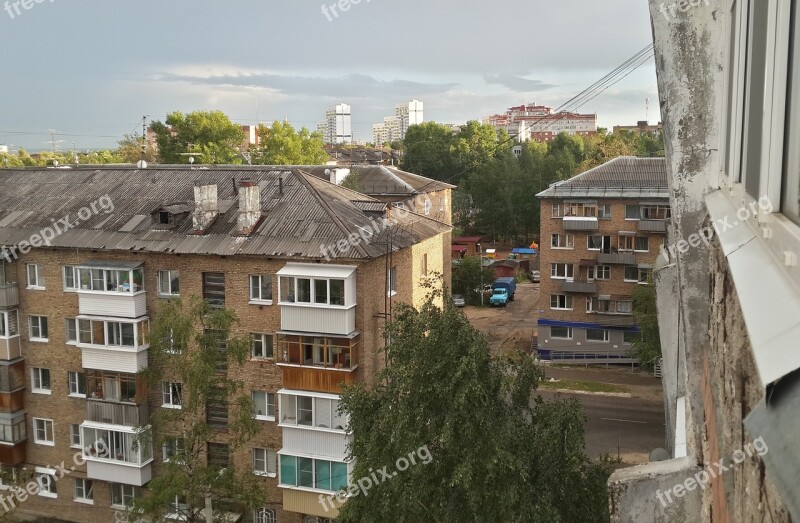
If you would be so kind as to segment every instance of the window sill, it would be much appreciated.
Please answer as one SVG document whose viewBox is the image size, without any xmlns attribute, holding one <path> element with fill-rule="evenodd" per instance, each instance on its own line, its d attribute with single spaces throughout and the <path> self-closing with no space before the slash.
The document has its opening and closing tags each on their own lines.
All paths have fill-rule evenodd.
<svg viewBox="0 0 800 523">
<path fill-rule="evenodd" d="M 77 346 L 78 343 L 76 339 L 75 341 L 68 341 L 67 340 L 66 345 Z"/>
<path fill-rule="evenodd" d="M 70 445 L 70 448 L 80 450 L 82 450 L 83 447 L 81 445 L 77 444 L 74 444 Z"/>
<path fill-rule="evenodd" d="M 55 499 L 58 497 L 56 493 L 52 493 L 43 491 L 39 491 L 37 495 L 43 497 L 45 497 Z"/>
<path fill-rule="evenodd" d="M 64 288 L 63 292 L 68 293 L 73 293 L 77 292 L 78 289 L 76 288 Z"/>
<path fill-rule="evenodd" d="M 562 308 L 552 308 L 551 306 L 550 310 L 557 311 L 574 311 L 574 309 L 572 308 L 568 309 Z"/>
<path fill-rule="evenodd" d="M 274 355 L 273 357 L 264 357 L 252 356 L 250 359 L 251 362 L 261 362 L 274 363 L 275 361 Z"/>
<path fill-rule="evenodd" d="M 32 388 L 31 393 L 35 394 L 46 395 L 52 395 L 52 390 L 38 389 L 33 389 Z"/>
<path fill-rule="evenodd" d="M 176 299 L 180 298 L 180 294 L 164 294 L 160 293 L 159 292 L 158 297 L 162 299 Z"/>
<path fill-rule="evenodd" d="M 273 305 L 273 300 L 255 300 L 251 299 L 248 303 L 250 305 L 254 305 L 269 306 Z"/>
<path fill-rule="evenodd" d="M 182 406 L 180 405 L 162 404 L 161 407 L 166 409 L 181 410 L 182 410 Z"/>
<path fill-rule="evenodd" d="M 47 289 L 45 287 L 37 286 L 28 286 L 27 285 L 26 290 L 43 291 Z"/>
<path fill-rule="evenodd" d="M 68 395 L 69 398 L 82 399 L 86 399 L 86 394 L 82 394 L 73 393 L 69 394 Z"/>
<path fill-rule="evenodd" d="M 257 471 L 253 471 L 254 476 L 262 477 L 275 478 L 277 477 L 277 473 L 270 473 Z"/>
<path fill-rule="evenodd" d="M 392 297 L 398 294 L 398 292 L 396 291 L 390 291 L 392 292 L 388 292 L 387 295 L 388 297 Z"/>
<path fill-rule="evenodd" d="M 34 443 L 38 445 L 49 446 L 55 446 L 55 442 L 53 441 L 44 441 L 34 440 Z"/>
<path fill-rule="evenodd" d="M 277 419 L 273 416 L 262 416 L 256 415 L 255 418 L 258 421 L 264 421 L 273 422 Z"/>
<path fill-rule="evenodd" d="M 574 247 L 555 247 L 551 246 L 551 249 L 554 250 L 574 250 Z"/>
<path fill-rule="evenodd" d="M 94 505 L 94 501 L 90 499 L 80 498 L 75 498 L 73 501 L 77 503 L 85 504 L 90 505 Z"/>
<path fill-rule="evenodd" d="M 29 338 L 29 340 L 28 341 L 32 343 L 49 343 L 49 338 Z"/>
</svg>

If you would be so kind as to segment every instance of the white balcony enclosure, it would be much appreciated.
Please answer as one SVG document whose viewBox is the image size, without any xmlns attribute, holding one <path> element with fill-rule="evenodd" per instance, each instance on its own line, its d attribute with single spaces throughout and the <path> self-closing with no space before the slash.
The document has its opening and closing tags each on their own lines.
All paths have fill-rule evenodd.
<svg viewBox="0 0 800 523">
<path fill-rule="evenodd" d="M 344 461 L 347 457 L 347 446 L 351 440 L 351 435 L 328 432 L 314 431 L 286 427 L 282 427 L 283 443 L 281 452 L 290 454 L 311 455 L 321 456 L 334 461 Z"/>
<path fill-rule="evenodd" d="M 136 373 L 147 368 L 147 350 L 149 346 L 149 318 L 145 317 L 131 321 L 111 319 L 106 317 L 86 316 L 80 316 L 76 319 L 77 327 L 77 345 L 82 351 L 83 367 L 91 369 Z"/>
<path fill-rule="evenodd" d="M 87 475 L 88 479 L 139 486 L 146 484 L 152 477 L 151 464 L 153 460 L 152 455 L 152 446 L 142 440 L 137 444 L 138 435 L 132 429 L 121 426 L 90 422 L 84 422 L 81 426 L 81 434 L 83 450 L 83 458 L 86 462 L 87 468 Z"/>
<path fill-rule="evenodd" d="M 279 304 L 281 308 L 281 327 L 282 331 L 332 334 L 346 336 L 355 330 L 356 294 L 356 267 L 339 265 L 287 263 L 279 272 Z"/>
<path fill-rule="evenodd" d="M 75 278 L 76 284 L 76 291 L 79 297 L 79 310 L 81 315 L 107 316 L 129 318 L 136 318 L 146 314 L 146 293 L 143 286 L 143 271 L 141 262 L 97 260 L 92 260 L 77 266 Z"/>
</svg>

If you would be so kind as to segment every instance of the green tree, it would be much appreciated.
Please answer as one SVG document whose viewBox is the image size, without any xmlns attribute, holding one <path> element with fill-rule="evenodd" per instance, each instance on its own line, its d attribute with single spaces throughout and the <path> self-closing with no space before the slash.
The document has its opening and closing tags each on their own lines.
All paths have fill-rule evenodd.
<svg viewBox="0 0 800 523">
<path fill-rule="evenodd" d="M 142 159 L 142 137 L 134 133 L 135 134 L 124 134 L 123 139 L 118 142 L 118 148 L 115 154 L 125 163 L 130 163 L 134 164 Z M 144 161 L 151 163 L 155 163 L 158 158 L 158 153 L 150 140 L 145 140 L 145 150 Z"/>
<path fill-rule="evenodd" d="M 455 307 L 437 308 L 431 298 L 418 310 L 403 304 L 395 309 L 394 320 L 387 325 L 388 364 L 373 387 L 357 386 L 345 388 L 340 405 L 349 416 L 353 439 L 349 452 L 355 463 L 352 476 L 356 482 L 379 470 L 387 470 L 391 476 L 370 489 L 367 496 L 356 494 L 344 504 L 337 519 L 343 523 L 369 521 L 417 522 L 422 521 L 505 521 L 595 522 L 609 521 L 605 486 L 610 470 L 587 459 L 584 450 L 584 415 L 577 399 L 546 401 L 532 395 L 544 373 L 526 357 L 517 362 L 492 358 L 486 340 Z M 395 461 L 414 452 L 423 457 L 422 448 L 429 458 L 400 472 Z"/>
<path fill-rule="evenodd" d="M 317 132 L 311 132 L 304 126 L 298 133 L 287 121 L 281 122 L 275 121 L 271 127 L 259 125 L 257 132 L 259 137 L 259 145 L 250 148 L 254 164 L 267 165 L 323 165 L 330 157 L 325 150 L 322 135 Z"/>
<path fill-rule="evenodd" d="M 240 151 L 246 136 L 240 126 L 234 123 L 222 111 L 196 111 L 185 115 L 180 112 L 174 112 L 168 115 L 164 123 L 157 121 L 151 122 L 151 128 L 155 132 L 160 156 L 163 163 L 180 164 L 189 163 L 189 156 L 193 152 L 196 161 L 203 164 L 242 164 L 242 158 Z"/>
<path fill-rule="evenodd" d="M 0 168 L 5 168 L 24 167 L 25 165 L 22 159 L 19 155 L 16 155 L 8 153 L 0 153 Z"/>
<path fill-rule="evenodd" d="M 481 268 L 480 258 L 470 256 L 462 259 L 452 267 L 452 282 L 453 294 L 462 294 L 470 305 L 479 305 L 481 301 L 482 284 L 487 284 L 494 281 L 494 274 L 492 270 L 487 268 Z M 486 299 L 484 303 L 488 303 L 488 299 Z"/>
<path fill-rule="evenodd" d="M 454 137 L 451 149 L 455 164 L 458 172 L 466 171 L 470 172 L 475 169 L 483 166 L 509 148 L 511 144 L 506 142 L 507 136 L 504 130 L 499 137 L 495 128 L 488 124 L 483 124 L 473 120 L 463 126 L 460 133 Z M 499 143 L 504 143 L 500 147 Z"/>
<path fill-rule="evenodd" d="M 639 334 L 634 338 L 631 354 L 640 364 L 644 369 L 652 369 L 662 355 L 657 313 L 656 289 L 655 285 L 639 285 L 633 293 L 633 312 L 640 329 Z"/>
<path fill-rule="evenodd" d="M 225 521 L 226 505 L 250 510 L 264 503 L 264 490 L 250 470 L 238 469 L 232 460 L 224 466 L 208 460 L 210 443 L 227 444 L 229 454 L 241 448 L 260 430 L 253 416 L 252 402 L 236 372 L 248 357 L 250 348 L 249 339 L 233 336 L 232 331 L 238 321 L 234 313 L 224 308 L 214 308 L 207 302 L 193 298 L 187 305 L 176 299 L 162 302 L 152 326 L 149 351 L 150 365 L 145 373 L 146 382 L 159 386 L 164 382 L 181 384 L 180 388 L 170 389 L 181 409 L 158 409 L 150 416 L 150 425 L 142 429 L 140 441 L 159 449 L 167 442 L 177 451 L 170 460 L 159 465 L 158 470 L 148 485 L 148 495 L 134 499 L 129 519 L 135 521 L 144 518 L 154 521 L 164 521 L 167 514 L 177 511 L 182 520 L 191 523 L 205 521 L 206 498 L 213 500 L 213 521 Z M 224 433 L 210 423 L 208 413 L 211 409 L 225 411 L 228 417 Z M 170 508 L 177 498 L 180 504 Z"/>
<path fill-rule="evenodd" d="M 364 192 L 359 180 L 357 171 L 353 170 L 343 179 L 340 185 L 343 187 L 353 190 L 357 192 Z"/>
<path fill-rule="evenodd" d="M 453 158 L 451 148 L 454 142 L 454 137 L 449 128 L 434 122 L 423 122 L 425 123 L 409 126 L 403 145 L 404 153 L 401 168 L 407 171 L 437 180 L 445 180 L 455 174 Z"/>
</svg>

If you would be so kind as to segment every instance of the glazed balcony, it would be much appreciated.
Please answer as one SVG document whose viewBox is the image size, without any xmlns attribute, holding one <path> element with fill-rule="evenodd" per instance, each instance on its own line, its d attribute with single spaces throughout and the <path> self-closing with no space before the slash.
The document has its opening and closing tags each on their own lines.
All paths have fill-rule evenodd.
<svg viewBox="0 0 800 523">
<path fill-rule="evenodd" d="M 153 460 L 152 455 L 152 445 L 144 441 L 138 441 L 138 437 L 132 430 L 120 430 L 119 426 L 87 421 L 81 425 L 81 434 L 84 447 L 82 453 L 87 465 L 87 477 L 91 479 L 137 486 L 142 486 L 148 482 L 152 476 L 151 464 Z"/>
<path fill-rule="evenodd" d="M 18 414 L 4 413 L 0 413 L 0 464 L 5 465 L 17 465 L 26 461 L 26 443 L 27 439 L 26 426 L 26 414 L 23 412 Z"/>
<path fill-rule="evenodd" d="M 12 308 L 18 306 L 19 302 L 18 283 L 8 283 L 6 284 L 0 284 L 0 308 Z"/>
<path fill-rule="evenodd" d="M 137 318 L 146 315 L 146 293 L 143 286 L 143 271 L 140 262 L 93 260 L 76 267 L 75 290 L 79 298 L 79 310 L 81 315 L 118 317 L 123 318 Z"/>
</svg>

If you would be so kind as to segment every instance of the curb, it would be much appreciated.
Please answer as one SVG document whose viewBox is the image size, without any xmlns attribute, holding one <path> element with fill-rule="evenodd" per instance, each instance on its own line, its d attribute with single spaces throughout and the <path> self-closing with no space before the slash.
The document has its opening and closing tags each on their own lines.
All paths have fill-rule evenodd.
<svg viewBox="0 0 800 523">
<path fill-rule="evenodd" d="M 603 396 L 625 398 L 631 398 L 634 396 L 630 393 L 623 393 L 601 392 L 596 392 L 579 390 L 567 389 L 555 389 L 541 388 L 541 387 L 536 391 L 547 390 L 553 392 L 575 394 Z"/>
</svg>

